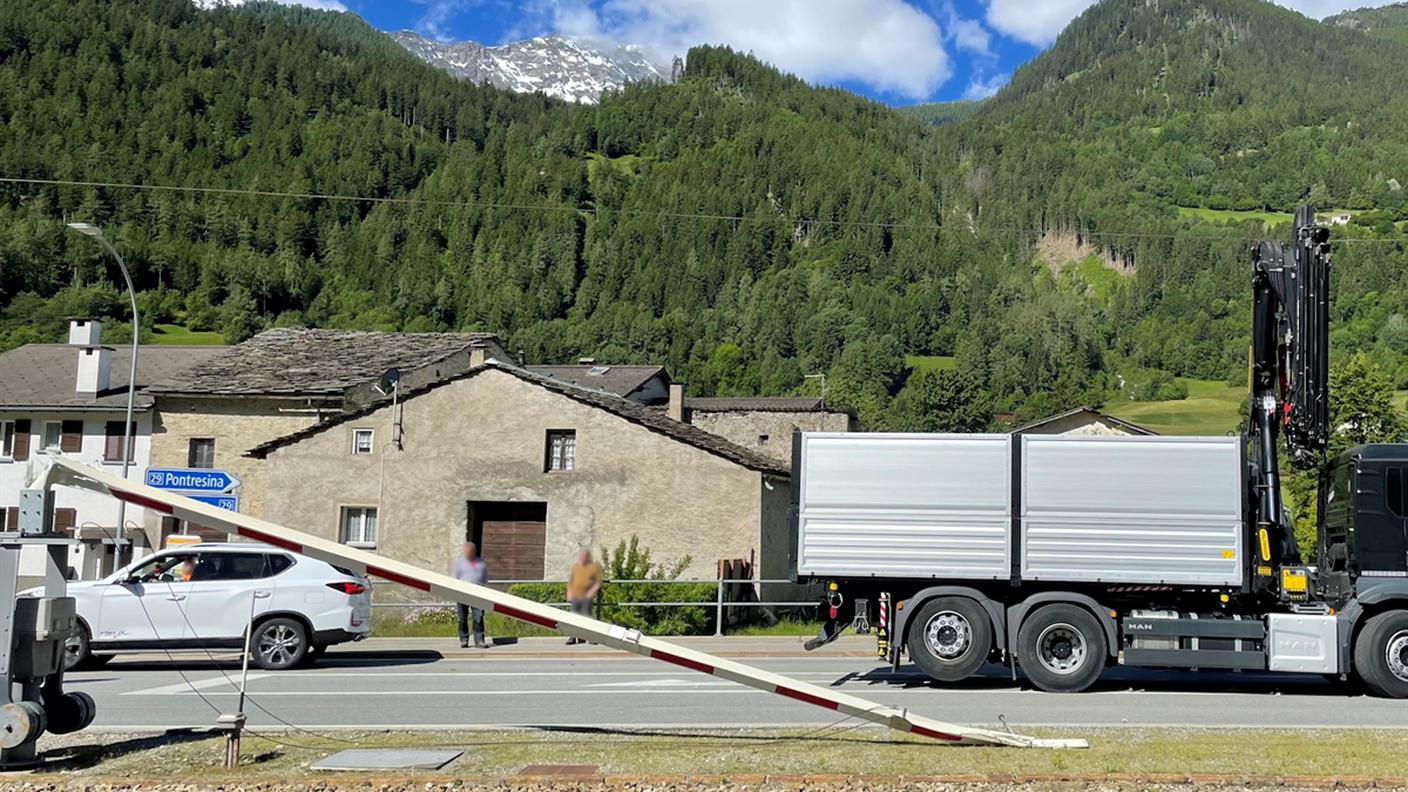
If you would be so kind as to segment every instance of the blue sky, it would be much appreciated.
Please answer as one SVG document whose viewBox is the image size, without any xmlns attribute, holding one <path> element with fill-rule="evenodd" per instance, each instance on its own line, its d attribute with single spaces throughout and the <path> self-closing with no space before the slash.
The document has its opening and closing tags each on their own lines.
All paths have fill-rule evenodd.
<svg viewBox="0 0 1408 792">
<path fill-rule="evenodd" d="M 382 30 L 410 29 L 440 40 L 474 40 L 493 45 L 553 32 L 645 46 L 663 64 L 695 43 L 729 44 L 817 84 L 838 85 L 893 105 L 985 97 L 1001 88 L 1016 67 L 1045 48 L 1068 22 L 1094 0 L 282 0 L 306 5 L 352 11 Z M 1385 4 L 1383 0 L 1275 0 L 1316 19 L 1347 8 Z"/>
</svg>

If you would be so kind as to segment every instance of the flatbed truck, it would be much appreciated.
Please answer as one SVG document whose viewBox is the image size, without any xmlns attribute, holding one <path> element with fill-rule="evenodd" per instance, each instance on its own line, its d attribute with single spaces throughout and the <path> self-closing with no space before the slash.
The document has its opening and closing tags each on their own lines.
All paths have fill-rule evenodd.
<svg viewBox="0 0 1408 792">
<path fill-rule="evenodd" d="M 942 684 L 964 680 L 989 661 L 1005 662 L 1043 691 L 1084 691 L 1112 664 L 1200 670 L 1275 671 L 1359 679 L 1372 695 L 1408 699 L 1408 444 L 1363 444 L 1329 458 L 1328 328 L 1329 238 L 1308 206 L 1296 211 L 1291 245 L 1265 241 L 1253 249 L 1253 325 L 1247 429 L 1238 437 L 801 433 L 794 435 L 791 552 L 796 580 L 825 583 L 830 619 L 812 647 L 835 638 L 865 601 L 864 622 L 887 625 L 882 655 L 896 667 L 905 655 L 926 675 Z M 1317 540 L 1304 563 L 1282 495 L 1279 465 L 1283 447 L 1293 467 L 1314 472 L 1319 481 Z"/>
</svg>

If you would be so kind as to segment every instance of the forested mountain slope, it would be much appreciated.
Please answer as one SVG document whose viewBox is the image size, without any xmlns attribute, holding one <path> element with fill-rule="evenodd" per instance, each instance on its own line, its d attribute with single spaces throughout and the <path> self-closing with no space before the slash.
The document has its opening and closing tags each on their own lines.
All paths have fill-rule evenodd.
<svg viewBox="0 0 1408 792">
<path fill-rule="evenodd" d="M 500 332 L 535 360 L 599 359 L 663 362 L 696 393 L 787 393 L 814 386 L 804 374 L 827 373 L 830 398 L 855 405 L 872 427 L 981 428 L 992 409 L 1029 415 L 1133 392 L 1176 394 L 1171 375 L 1226 379 L 1245 367 L 1248 243 L 1262 229 L 1208 223 L 1175 210 L 1271 194 L 1257 208 L 1285 209 L 1314 187 L 1328 205 L 1385 209 L 1373 227 L 1348 227 L 1339 267 L 1338 350 L 1367 350 L 1408 379 L 1403 250 L 1392 238 L 1403 207 L 1388 184 L 1401 160 L 1402 90 L 1381 62 L 1405 63 L 1399 44 L 1317 24 L 1255 0 L 1105 0 L 968 119 L 933 127 L 839 90 L 817 89 L 724 48 L 695 48 L 676 84 L 630 86 L 589 108 L 462 83 L 420 62 L 352 16 L 263 4 L 196 12 L 185 0 L 84 0 L 62 5 L 0 0 L 0 176 L 295 193 L 298 197 L 43 184 L 0 185 L 0 339 L 5 346 L 58 335 L 65 314 L 124 315 L 102 250 L 62 228 L 68 218 L 98 223 L 122 246 L 142 290 L 147 319 L 220 329 L 235 341 L 274 323 L 395 329 L 476 329 Z M 1285 62 L 1257 77 L 1228 38 L 1272 42 Z M 910 374 L 904 355 L 957 357 L 954 372 Z M 1339 97 L 1301 96 L 1274 83 L 1310 74 Z M 1143 63 L 1155 38 L 1168 48 L 1163 76 Z M 1262 157 L 1253 148 L 1295 144 L 1298 158 Z M 1210 63 L 1211 89 L 1188 63 Z"/>
<path fill-rule="evenodd" d="M 1344 12 L 1325 19 L 1327 24 L 1359 31 L 1408 44 L 1408 3 L 1394 3 L 1389 5 L 1372 8 L 1363 8 Z"/>
</svg>

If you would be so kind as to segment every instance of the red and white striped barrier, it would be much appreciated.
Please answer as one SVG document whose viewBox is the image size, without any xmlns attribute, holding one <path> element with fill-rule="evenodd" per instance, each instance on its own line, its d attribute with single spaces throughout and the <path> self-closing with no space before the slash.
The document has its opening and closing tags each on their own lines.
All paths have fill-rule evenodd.
<svg viewBox="0 0 1408 792">
<path fill-rule="evenodd" d="M 107 495 L 179 519 L 285 549 L 474 607 L 492 611 L 572 637 L 658 660 L 892 728 L 949 743 L 1054 748 L 1087 748 L 1087 742 L 1080 739 L 1040 739 L 1009 733 L 950 724 L 912 714 L 906 709 L 877 703 L 649 637 L 634 630 L 592 619 L 448 576 L 262 520 L 218 508 L 58 457 L 38 487 L 69 486 Z"/>
</svg>

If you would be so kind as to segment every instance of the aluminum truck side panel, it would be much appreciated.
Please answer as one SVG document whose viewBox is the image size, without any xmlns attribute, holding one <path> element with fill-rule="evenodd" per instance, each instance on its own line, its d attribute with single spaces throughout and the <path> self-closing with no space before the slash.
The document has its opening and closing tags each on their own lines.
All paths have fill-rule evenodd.
<svg viewBox="0 0 1408 792">
<path fill-rule="evenodd" d="M 1243 529 L 1240 443 L 1239 438 L 1083 437 L 1027 435 L 1022 438 L 1022 513 L 1021 572 L 1023 579 L 1074 582 L 1114 582 L 1225 586 L 1240 586 L 1243 576 Z"/>
<path fill-rule="evenodd" d="M 1011 574 L 1010 523 L 1011 437 L 1003 435 L 836 434 L 804 434 L 801 443 L 798 519 L 798 572 L 805 575 L 909 576 L 926 578 L 1005 579 Z"/>
</svg>

